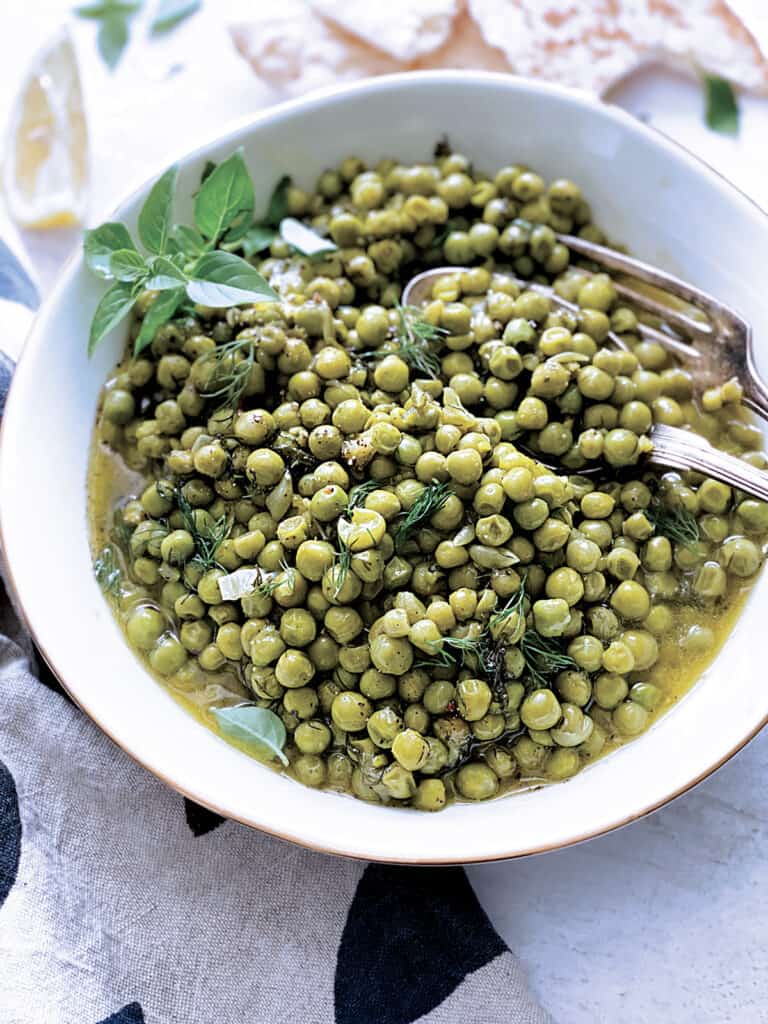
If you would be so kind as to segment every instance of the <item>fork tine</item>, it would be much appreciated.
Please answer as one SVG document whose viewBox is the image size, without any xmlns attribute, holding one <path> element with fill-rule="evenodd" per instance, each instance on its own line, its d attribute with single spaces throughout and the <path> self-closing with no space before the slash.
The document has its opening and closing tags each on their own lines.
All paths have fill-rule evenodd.
<svg viewBox="0 0 768 1024">
<path fill-rule="evenodd" d="M 702 358 L 703 354 L 699 350 L 683 341 L 674 335 L 669 334 L 647 325 L 640 323 L 637 328 L 638 333 L 645 339 L 657 342 L 664 348 L 681 358 L 688 361 L 696 361 Z"/>
<path fill-rule="evenodd" d="M 671 294 L 700 308 L 715 321 L 726 307 L 712 296 L 677 277 L 647 263 L 627 256 L 612 249 L 569 234 L 557 234 L 558 240 L 574 251 L 610 269 L 626 273 L 647 283 L 667 291 Z M 664 316 L 668 317 L 669 313 L 666 307 L 662 307 Z M 689 321 L 697 327 L 702 327 L 694 321 Z"/>
<path fill-rule="evenodd" d="M 696 320 L 677 310 L 621 282 L 614 281 L 614 288 L 619 295 L 645 310 L 662 318 L 668 323 L 677 327 L 688 336 L 699 339 L 711 339 L 713 334 L 712 325 L 708 322 L 704 323 Z"/>
</svg>

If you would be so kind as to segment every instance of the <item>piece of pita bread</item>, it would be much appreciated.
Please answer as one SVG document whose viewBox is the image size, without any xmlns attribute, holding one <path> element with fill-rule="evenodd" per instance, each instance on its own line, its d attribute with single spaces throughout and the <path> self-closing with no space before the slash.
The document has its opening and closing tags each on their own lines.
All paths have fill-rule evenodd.
<svg viewBox="0 0 768 1024">
<path fill-rule="evenodd" d="M 388 0 L 381 2 L 370 0 L 309 0 L 309 4 L 315 13 L 372 47 L 382 51 L 401 63 L 407 64 L 443 46 L 452 32 L 454 19 L 460 7 L 460 0 Z"/>
<path fill-rule="evenodd" d="M 279 4 L 253 5 L 254 15 L 231 26 L 230 31 L 236 48 L 251 65 L 256 74 L 282 95 L 301 95 L 314 88 L 368 76 L 402 71 L 401 63 L 344 32 L 313 12 L 305 0 L 280 0 Z"/>
<path fill-rule="evenodd" d="M 230 30 L 237 47 L 258 75 L 282 94 L 299 95 L 315 87 L 388 72 L 439 67 L 482 68 L 544 78 L 604 94 L 622 78 L 643 64 L 660 60 L 691 73 L 711 72 L 751 91 L 768 92 L 768 62 L 755 40 L 723 0 L 457 0 L 392 0 L 381 4 L 366 0 L 281 0 L 280 4 L 259 5 Z"/>
<path fill-rule="evenodd" d="M 478 25 L 486 42 L 501 49 L 511 69 L 521 74 L 545 78 L 602 93 L 640 65 L 658 60 L 693 72 L 697 69 L 721 76 L 747 89 L 758 91 L 768 90 L 768 64 L 755 40 L 723 0 L 595 0 L 591 4 L 571 0 L 468 0 L 470 14 Z"/>
</svg>

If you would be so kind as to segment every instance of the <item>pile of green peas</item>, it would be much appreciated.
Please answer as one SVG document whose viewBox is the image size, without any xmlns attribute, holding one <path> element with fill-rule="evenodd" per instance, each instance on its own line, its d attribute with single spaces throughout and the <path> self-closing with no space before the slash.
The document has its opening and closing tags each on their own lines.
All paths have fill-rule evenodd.
<svg viewBox="0 0 768 1024">
<path fill-rule="evenodd" d="M 354 157 L 321 175 L 314 190 L 288 189 L 288 210 L 338 246 L 314 260 L 295 254 L 279 237 L 256 263 L 283 301 L 224 310 L 198 307 L 159 329 L 149 349 L 123 362 L 103 394 L 97 437 L 146 484 L 115 511 L 129 598 L 120 605 L 127 637 L 157 674 L 207 708 L 246 699 L 278 713 L 287 729 L 290 773 L 307 785 L 348 792 L 365 800 L 439 811 L 452 798 L 479 800 L 522 785 L 569 778 L 605 750 L 642 732 L 668 700 L 652 670 L 667 644 L 700 654 L 716 645 L 710 625 L 763 563 L 768 506 L 696 473 L 650 473 L 641 467 L 652 423 L 686 426 L 762 468 L 760 432 L 751 424 L 732 382 L 697 399 L 692 378 L 659 344 L 640 339 L 636 312 L 621 303 L 610 277 L 574 264 L 555 231 L 604 240 L 577 185 L 564 179 L 549 183 L 519 164 L 485 176 L 455 152 L 412 167 L 387 159 L 370 168 Z M 401 290 L 413 273 L 444 263 L 470 267 L 441 278 L 418 318 L 435 329 L 427 347 L 438 365 L 434 374 L 415 366 L 402 338 Z M 221 581 L 242 569 L 256 570 L 252 588 L 234 600 L 223 597 Z M 692 519 L 698 540 L 665 533 L 663 510 Z M 573 315 L 518 280 L 549 284 L 580 308 Z M 403 535 L 405 518 L 440 484 L 444 498 Z M 221 402 L 221 379 L 243 380 L 232 405 Z M 526 644 L 536 637 L 546 653 L 533 662 Z M 621 334 L 629 351 L 610 347 L 610 331 Z M 142 296 L 134 336 L 153 296 Z M 587 465 L 603 467 L 598 477 L 579 475 Z M 201 559 L 200 536 L 216 546 Z M 563 467 L 554 473 L 536 455 Z"/>
</svg>

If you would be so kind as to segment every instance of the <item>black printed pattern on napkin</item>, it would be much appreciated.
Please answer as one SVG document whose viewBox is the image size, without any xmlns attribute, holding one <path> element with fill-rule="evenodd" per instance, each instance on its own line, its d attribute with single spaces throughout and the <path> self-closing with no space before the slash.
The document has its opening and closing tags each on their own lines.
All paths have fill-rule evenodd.
<svg viewBox="0 0 768 1024">
<path fill-rule="evenodd" d="M 8 768 L 0 760 L 0 907 L 4 903 L 17 877 L 20 858 L 22 832 L 17 792 L 14 780 Z"/>
<path fill-rule="evenodd" d="M 442 1003 L 468 975 L 508 950 L 479 904 L 463 870 L 456 868 L 422 869 L 369 865 L 361 878 L 350 908 L 338 951 L 335 985 L 335 1024 L 359 1024 L 370 1021 L 379 1024 L 410 1024 Z"/>
<path fill-rule="evenodd" d="M 185 797 L 184 804 L 187 823 L 194 836 L 198 837 L 209 833 L 227 820 L 216 813 L 205 808 L 190 800 Z"/>
<path fill-rule="evenodd" d="M 145 1024 L 145 1018 L 141 1007 L 138 1002 L 132 1002 L 108 1017 L 97 1023 L 100 1024 Z"/>
</svg>

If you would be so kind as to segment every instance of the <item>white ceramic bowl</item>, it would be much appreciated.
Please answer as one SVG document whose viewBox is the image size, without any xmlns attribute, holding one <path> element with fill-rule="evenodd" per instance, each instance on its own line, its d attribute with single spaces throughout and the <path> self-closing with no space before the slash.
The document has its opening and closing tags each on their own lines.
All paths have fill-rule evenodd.
<svg viewBox="0 0 768 1024">
<path fill-rule="evenodd" d="M 484 804 L 452 806 L 436 816 L 374 806 L 339 795 L 313 791 L 268 770 L 218 738 L 181 709 L 145 670 L 127 647 L 91 572 L 85 509 L 87 460 L 99 390 L 121 354 L 126 332 L 118 329 L 91 361 L 85 355 L 89 321 L 101 289 L 78 258 L 69 264 L 38 316 L 16 374 L 3 421 L 0 472 L 2 538 L 12 585 L 41 650 L 74 699 L 125 751 L 179 791 L 226 816 L 317 849 L 374 860 L 420 863 L 453 863 L 506 858 L 565 846 L 630 822 L 691 787 L 743 746 L 768 719 L 768 691 L 757 659 L 768 605 L 765 581 L 759 581 L 732 636 L 704 679 L 643 737 L 595 764 L 567 783 Z M 581 184 L 600 222 L 640 256 L 675 271 L 725 299 L 754 323 L 763 370 L 768 369 L 768 354 L 758 343 L 768 332 L 762 268 L 768 266 L 768 220 L 750 201 L 696 159 L 621 111 L 565 89 L 499 75 L 462 72 L 435 72 L 382 78 L 325 92 L 269 110 L 180 160 L 179 197 L 190 197 L 206 159 L 219 160 L 243 145 L 262 206 L 277 176 L 290 172 L 300 185 L 311 186 L 318 173 L 350 152 L 372 161 L 389 154 L 410 162 L 427 159 L 441 134 L 483 168 L 515 161 L 528 162 L 548 178 L 567 175 Z M 113 218 L 133 222 L 150 182 L 118 206 Z"/>
</svg>

